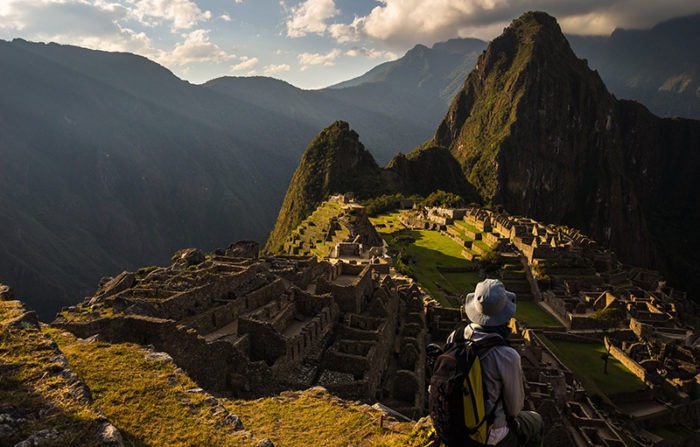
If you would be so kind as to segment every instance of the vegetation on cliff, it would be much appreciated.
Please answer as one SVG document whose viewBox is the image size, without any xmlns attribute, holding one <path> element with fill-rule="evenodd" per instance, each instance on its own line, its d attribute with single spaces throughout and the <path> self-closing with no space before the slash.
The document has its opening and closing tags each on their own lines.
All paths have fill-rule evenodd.
<svg viewBox="0 0 700 447">
<path fill-rule="evenodd" d="M 441 190 L 460 195 L 468 203 L 480 201 L 479 195 L 474 187 L 466 180 L 458 162 L 446 148 L 429 144 L 417 148 L 406 155 L 399 153 L 390 161 L 384 172 L 384 176 L 388 179 L 394 190 L 400 191 L 406 195 L 419 195 L 425 197 L 437 190 Z"/>
<path fill-rule="evenodd" d="M 380 194 L 386 189 L 383 185 L 379 167 L 371 155 L 360 142 L 358 134 L 351 130 L 348 123 L 341 121 L 336 121 L 321 132 L 310 144 L 302 156 L 301 161 L 293 176 L 286 194 L 276 223 L 267 241 L 266 250 L 279 253 L 287 236 L 331 194 L 352 192 L 360 199 Z"/>
</svg>

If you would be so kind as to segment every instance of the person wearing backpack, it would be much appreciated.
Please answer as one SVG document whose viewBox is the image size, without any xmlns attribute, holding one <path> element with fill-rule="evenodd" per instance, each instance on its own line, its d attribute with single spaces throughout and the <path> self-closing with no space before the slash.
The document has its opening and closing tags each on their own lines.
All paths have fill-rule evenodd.
<svg viewBox="0 0 700 447">
<path fill-rule="evenodd" d="M 437 433 L 443 443 L 449 447 L 463 447 L 492 445 L 500 447 L 542 447 L 543 419 L 538 413 L 524 410 L 524 390 L 520 354 L 506 343 L 510 331 L 508 324 L 516 309 L 516 297 L 514 293 L 507 291 L 500 280 L 487 279 L 477 284 L 474 292 L 467 295 L 463 309 L 471 323 L 456 328 L 448 338 L 443 352 L 435 361 L 429 392 L 429 409 Z"/>
</svg>

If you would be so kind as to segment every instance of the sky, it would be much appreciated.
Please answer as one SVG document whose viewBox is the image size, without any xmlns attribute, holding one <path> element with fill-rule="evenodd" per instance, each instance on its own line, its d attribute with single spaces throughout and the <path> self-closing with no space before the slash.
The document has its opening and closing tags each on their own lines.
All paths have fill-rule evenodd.
<svg viewBox="0 0 700 447">
<path fill-rule="evenodd" d="M 529 10 L 545 11 L 556 17 L 565 33 L 575 34 L 608 35 L 616 28 L 644 29 L 666 19 L 700 12 L 700 1 L 694 0 L 307 0 L 0 0 L 0 40 L 19 38 L 36 42 L 52 42 L 108 51 L 119 51 L 140 54 L 165 66 L 182 79 L 197 84 L 222 76 L 268 76 L 278 78 L 304 89 L 321 88 L 359 76 L 381 63 L 400 57 L 417 44 L 431 45 L 451 38 L 474 37 L 489 41 L 497 36 L 515 18 Z"/>
</svg>

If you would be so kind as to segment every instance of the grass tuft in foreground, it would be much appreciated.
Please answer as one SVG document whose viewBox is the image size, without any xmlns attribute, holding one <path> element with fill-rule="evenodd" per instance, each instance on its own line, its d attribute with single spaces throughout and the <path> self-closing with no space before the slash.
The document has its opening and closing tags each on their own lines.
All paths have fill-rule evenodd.
<svg viewBox="0 0 700 447">
<path fill-rule="evenodd" d="M 67 445 L 95 446 L 100 445 L 99 433 L 106 421 L 91 403 L 89 393 L 76 375 L 72 374 L 63 356 L 54 342 L 37 324 L 19 321 L 26 312 L 18 301 L 0 301 L 0 419 L 0 445 L 15 445 L 27 440 L 32 445 Z"/>
<path fill-rule="evenodd" d="M 235 432 L 233 427 L 223 423 L 228 412 L 216 399 L 206 393 L 168 358 L 159 356 L 141 346 L 129 343 L 113 344 L 100 341 L 78 339 L 67 333 L 52 329 L 52 334 L 63 350 L 73 368 L 91 388 L 95 404 L 121 432 L 126 446 L 156 446 L 257 445 L 251 440 L 245 440 L 245 433 Z"/>
<path fill-rule="evenodd" d="M 141 346 L 129 343 L 117 344 L 76 339 L 69 334 L 53 330 L 54 335 L 73 367 L 92 389 L 95 403 L 121 432 L 127 446 L 256 446 L 260 439 L 270 438 L 276 447 L 327 446 L 419 446 L 428 435 L 428 428 L 414 430 L 414 424 L 387 423 L 384 429 L 379 425 L 380 413 L 365 405 L 345 401 L 333 396 L 321 389 L 314 389 L 304 392 L 285 392 L 278 396 L 248 401 L 213 397 L 202 390 L 169 359 L 159 360 L 157 355 Z M 226 415 L 236 414 L 244 425 L 241 431 L 225 423 Z"/>
<path fill-rule="evenodd" d="M 227 401 L 227 407 L 238 414 L 246 424 L 246 428 L 250 429 L 260 437 L 270 438 L 276 446 L 299 447 L 312 445 L 333 446 L 383 446 L 388 447 L 423 446 L 429 434 L 429 426 L 417 427 L 412 423 L 398 423 L 388 419 L 381 426 L 381 413 L 367 405 L 345 401 L 326 392 L 323 388 L 317 387 L 303 392 L 285 392 L 278 396 L 250 401 Z"/>
</svg>

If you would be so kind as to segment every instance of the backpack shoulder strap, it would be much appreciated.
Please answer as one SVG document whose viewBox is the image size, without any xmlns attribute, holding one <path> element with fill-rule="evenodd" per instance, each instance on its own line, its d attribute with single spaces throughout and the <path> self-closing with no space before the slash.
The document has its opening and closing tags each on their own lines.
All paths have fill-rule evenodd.
<svg viewBox="0 0 700 447">
<path fill-rule="evenodd" d="M 454 336 L 452 342 L 453 343 L 462 343 L 466 341 L 464 335 L 464 331 L 466 327 L 466 323 L 462 322 L 455 327 L 454 332 L 453 330 Z"/>
<path fill-rule="evenodd" d="M 475 342 L 474 343 L 475 348 L 478 352 L 479 355 L 483 355 L 486 352 L 492 348 L 499 346 L 510 346 L 510 344 L 507 340 L 500 336 L 490 336 L 492 337 L 487 337 Z"/>
</svg>

